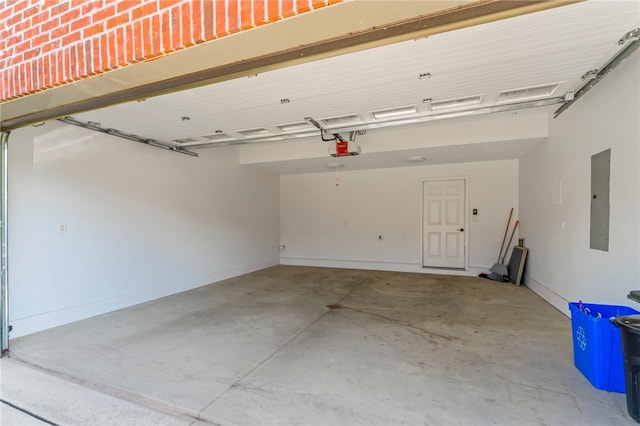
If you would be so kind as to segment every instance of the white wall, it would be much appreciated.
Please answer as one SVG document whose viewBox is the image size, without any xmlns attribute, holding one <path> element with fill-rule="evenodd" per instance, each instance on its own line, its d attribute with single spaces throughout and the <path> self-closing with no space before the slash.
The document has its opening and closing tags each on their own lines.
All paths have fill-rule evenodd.
<svg viewBox="0 0 640 426">
<path fill-rule="evenodd" d="M 282 250 L 281 263 L 289 264 L 367 268 L 380 270 L 421 271 L 421 179 L 437 177 L 469 177 L 469 225 L 468 230 L 470 275 L 486 270 L 496 261 L 509 211 L 513 206 L 516 219 L 518 208 L 518 160 L 498 161 L 338 172 L 339 184 L 336 188 L 336 172 L 289 175 L 281 176 L 281 242 L 286 248 Z M 475 207 L 479 212 L 479 222 L 472 222 L 470 212 Z"/>
<path fill-rule="evenodd" d="M 636 52 L 570 108 L 550 123 L 550 137 L 520 160 L 520 189 L 521 233 L 530 249 L 526 274 L 527 284 L 561 310 L 567 312 L 567 301 L 583 300 L 590 303 L 625 305 L 640 310 L 640 306 L 626 298 L 629 290 L 640 289 L 640 218 L 640 176 L 638 171 L 640 164 L 640 52 Z M 589 249 L 590 215 L 590 156 L 611 147 L 610 208 L 610 244 L 608 252 Z M 551 206 L 553 180 L 562 178 L 562 205 Z"/>
<path fill-rule="evenodd" d="M 58 123 L 52 122 L 42 127 L 21 129 L 12 133 L 9 140 L 10 242 L 10 322 L 14 327 L 12 338 L 203 285 L 277 264 L 279 260 L 279 177 L 239 165 L 233 148 L 201 150 L 201 158 L 194 158 Z M 66 226 L 66 233 L 59 232 L 59 223 Z"/>
</svg>

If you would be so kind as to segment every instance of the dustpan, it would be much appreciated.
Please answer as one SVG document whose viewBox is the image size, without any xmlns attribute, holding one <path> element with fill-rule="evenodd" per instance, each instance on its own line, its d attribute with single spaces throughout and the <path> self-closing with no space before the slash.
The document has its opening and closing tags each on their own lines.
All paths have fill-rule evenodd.
<svg viewBox="0 0 640 426">
<path fill-rule="evenodd" d="M 519 220 L 516 220 L 514 227 L 506 247 L 504 254 L 500 263 L 496 263 L 490 268 L 490 272 L 498 274 L 502 276 L 508 275 L 508 267 L 504 264 L 507 252 L 519 223 Z"/>
</svg>

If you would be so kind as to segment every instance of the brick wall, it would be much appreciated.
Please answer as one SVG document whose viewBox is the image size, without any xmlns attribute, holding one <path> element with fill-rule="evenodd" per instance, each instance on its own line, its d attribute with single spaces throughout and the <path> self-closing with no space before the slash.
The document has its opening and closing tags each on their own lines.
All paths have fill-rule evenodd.
<svg viewBox="0 0 640 426">
<path fill-rule="evenodd" d="M 0 0 L 0 102 L 30 94 L 134 63 L 156 57 L 206 41 L 310 11 L 341 0 Z"/>
</svg>

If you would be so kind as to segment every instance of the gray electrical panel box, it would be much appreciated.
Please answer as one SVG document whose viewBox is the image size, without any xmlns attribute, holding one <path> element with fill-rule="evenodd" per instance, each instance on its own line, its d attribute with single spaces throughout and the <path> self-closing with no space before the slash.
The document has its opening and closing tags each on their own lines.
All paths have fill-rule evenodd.
<svg viewBox="0 0 640 426">
<path fill-rule="evenodd" d="M 610 176 L 611 148 L 591 156 L 591 195 L 590 218 L 590 248 L 604 251 L 608 251 L 609 245 L 609 227 L 610 205 Z"/>
</svg>

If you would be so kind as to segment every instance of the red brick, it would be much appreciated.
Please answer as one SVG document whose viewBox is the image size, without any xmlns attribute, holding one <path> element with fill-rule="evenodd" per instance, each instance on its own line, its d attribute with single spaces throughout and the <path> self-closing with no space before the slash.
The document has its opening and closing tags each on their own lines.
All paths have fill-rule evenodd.
<svg viewBox="0 0 640 426">
<path fill-rule="evenodd" d="M 170 8 L 174 6 L 177 2 L 177 0 L 159 0 L 159 9 L 161 10 Z M 219 1 L 217 0 L 213 0 L 212 2 Z"/>
<path fill-rule="evenodd" d="M 68 34 L 69 32 L 69 25 L 64 25 L 54 29 L 51 33 L 51 39 L 54 39 L 62 37 Z"/>
<path fill-rule="evenodd" d="M 279 3 L 278 2 L 268 1 L 267 4 L 267 18 L 268 22 L 272 22 L 277 21 L 281 19 L 279 7 Z"/>
<path fill-rule="evenodd" d="M 7 20 L 5 25 L 8 27 L 12 27 L 23 19 L 23 14 L 21 13 L 17 13 L 19 14 L 12 14 Z"/>
<path fill-rule="evenodd" d="M 189 46 L 193 45 L 193 34 L 191 18 L 191 3 L 186 3 L 182 4 L 181 9 L 181 22 L 182 42 L 182 46 Z"/>
<path fill-rule="evenodd" d="M 84 66 L 84 77 L 88 76 L 92 72 L 91 65 L 93 61 L 93 57 L 91 51 L 91 43 L 89 40 L 85 40 L 82 44 L 82 55 L 81 60 Z"/>
<path fill-rule="evenodd" d="M 14 35 L 7 40 L 7 44 L 10 46 L 14 46 L 21 42 L 22 40 L 22 38 L 16 35 Z"/>
<path fill-rule="evenodd" d="M 5 8 L 0 8 L 0 21 L 4 20 L 5 19 L 11 15 L 12 11 L 12 9 L 8 7 L 3 7 Z"/>
<path fill-rule="evenodd" d="M 79 76 L 78 69 L 78 50 L 77 45 L 69 47 L 69 70 L 72 80 L 76 80 Z"/>
<path fill-rule="evenodd" d="M 228 25 L 228 32 L 233 33 L 238 32 L 240 28 L 239 22 L 238 11 L 238 0 L 229 0 L 228 3 L 227 19 Z"/>
<path fill-rule="evenodd" d="M 81 36 L 80 32 L 74 32 L 76 33 L 71 33 L 63 37 L 61 43 L 62 41 L 62 46 L 66 46 L 71 45 L 80 40 Z"/>
<path fill-rule="evenodd" d="M 86 0 L 82 2 L 81 12 L 83 16 L 89 15 L 93 12 L 100 9 L 101 8 L 103 4 L 102 0 L 94 0 L 86 1 Z M 127 1 L 129 0 L 124 0 Z"/>
<path fill-rule="evenodd" d="M 116 67 L 117 63 L 117 42 L 116 38 L 115 31 L 113 31 L 108 34 L 109 46 L 109 61 L 107 69 L 112 69 Z"/>
<path fill-rule="evenodd" d="M 83 37 L 86 38 L 90 37 L 94 35 L 102 34 L 104 31 L 104 23 L 100 23 L 93 25 L 83 30 Z"/>
<path fill-rule="evenodd" d="M 84 58 L 83 59 L 86 71 L 86 75 L 91 75 L 93 72 L 93 59 L 92 46 L 92 42 L 88 40 L 87 40 L 83 42 L 84 47 L 83 50 L 84 54 Z"/>
<path fill-rule="evenodd" d="M 124 27 L 124 31 L 125 43 L 124 47 L 125 55 L 125 61 L 128 63 L 132 62 L 134 58 L 134 43 L 133 24 L 129 24 Z"/>
<path fill-rule="evenodd" d="M 133 33 L 134 37 L 134 49 L 133 60 L 138 61 L 144 59 L 143 53 L 144 39 L 142 29 L 142 25 L 141 21 L 135 21 L 133 29 L 134 29 Z"/>
<path fill-rule="evenodd" d="M 255 1 L 251 0 L 239 0 L 239 8 L 240 14 L 239 21 L 240 28 L 245 29 L 250 28 L 254 26 L 254 17 L 252 9 Z"/>
<path fill-rule="evenodd" d="M 39 35 L 32 39 L 32 45 L 34 46 L 38 46 L 48 42 L 50 39 L 50 33 L 43 33 Z"/>
<path fill-rule="evenodd" d="M 125 49 L 126 43 L 124 33 L 125 32 L 123 27 L 121 27 L 116 30 L 116 39 L 118 50 L 117 48 L 116 64 L 120 66 L 126 64 L 126 58 Z"/>
<path fill-rule="evenodd" d="M 31 6 L 30 8 L 26 9 L 23 13 L 23 18 L 26 19 L 31 17 L 38 13 L 40 9 L 38 6 Z"/>
<path fill-rule="evenodd" d="M 17 12 L 18 12 L 24 9 L 28 6 L 28 2 L 23 0 L 24 1 L 15 1 L 13 2 L 9 1 L 6 3 L 13 4 L 13 9 L 14 13 Z"/>
<path fill-rule="evenodd" d="M 62 78 L 62 68 L 64 53 L 60 51 L 55 51 L 57 52 L 52 52 L 51 57 L 51 62 L 52 61 L 50 65 L 51 73 L 54 79 L 56 85 L 60 85 Z M 37 86 L 35 89 L 39 89 Z"/>
<path fill-rule="evenodd" d="M 42 23 L 41 22 L 40 29 L 41 27 L 41 32 L 47 32 L 52 31 L 61 26 L 60 17 L 56 17 L 54 18 L 46 21 Z"/>
<path fill-rule="evenodd" d="M 215 19 L 214 24 L 216 37 L 220 37 L 220 36 L 229 34 L 227 27 L 227 14 L 224 1 L 215 1 Z"/>
<path fill-rule="evenodd" d="M 53 50 L 58 49 L 61 47 L 61 41 L 62 40 L 58 39 L 49 43 L 43 44 L 41 46 L 41 53 L 46 54 L 44 53 L 48 53 Z"/>
<path fill-rule="evenodd" d="M 28 40 L 14 46 L 14 54 L 16 54 L 24 52 L 30 49 L 31 47 L 31 42 L 32 41 Z"/>
<path fill-rule="evenodd" d="M 197 43 L 204 41 L 203 28 L 203 11 L 204 5 L 202 0 L 193 0 L 191 8 L 191 18 L 193 33 L 192 37 L 194 42 Z"/>
<path fill-rule="evenodd" d="M 281 0 L 282 5 L 281 10 L 281 15 L 283 18 L 292 16 L 296 14 L 295 7 L 295 1 L 293 0 Z"/>
<path fill-rule="evenodd" d="M 61 14 L 66 11 L 69 10 L 70 2 L 68 1 L 61 1 L 63 2 L 58 2 L 58 4 L 49 10 L 50 16 L 53 16 Z"/>
<path fill-rule="evenodd" d="M 156 1 L 144 4 L 141 6 L 136 8 L 131 11 L 131 19 L 132 21 L 155 14 L 158 10 Z"/>
<path fill-rule="evenodd" d="M 65 13 L 60 16 L 61 23 L 70 23 L 70 22 L 75 20 L 80 17 L 80 9 L 76 8 L 69 11 Z M 88 19 L 90 19 L 90 17 L 86 15 L 83 15 Z"/>
<path fill-rule="evenodd" d="M 115 15 L 116 7 L 115 5 L 111 5 L 95 12 L 92 16 L 92 22 L 96 23 L 97 22 L 102 21 Z"/>
<path fill-rule="evenodd" d="M 12 31 L 17 34 L 18 33 L 22 32 L 28 28 L 29 26 L 29 20 L 24 20 L 16 24 L 12 29 Z"/>
<path fill-rule="evenodd" d="M 213 2 L 209 0 L 205 0 L 203 3 L 203 13 L 202 17 L 203 25 L 203 38 L 206 40 L 210 40 L 215 37 L 214 22 L 214 6 Z"/>
<path fill-rule="evenodd" d="M 21 62 L 31 59 L 39 55 L 40 54 L 42 49 L 40 48 L 35 48 L 24 52 L 23 59 Z"/>
<path fill-rule="evenodd" d="M 25 63 L 24 66 L 23 72 L 23 76 L 25 80 L 25 83 L 24 92 L 28 93 L 29 92 L 33 89 L 33 83 L 31 77 L 31 66 L 27 63 Z"/>
<path fill-rule="evenodd" d="M 40 24 L 49 20 L 50 16 L 49 11 L 46 11 L 39 13 L 31 17 L 30 22 L 31 26 L 36 26 Z"/>
<path fill-rule="evenodd" d="M 124 11 L 140 5 L 144 2 L 141 0 L 122 0 L 118 2 L 117 3 L 117 13 L 119 14 Z"/>
<path fill-rule="evenodd" d="M 96 37 L 91 41 L 92 47 L 93 56 L 92 61 L 92 69 L 97 72 L 98 70 L 102 70 L 102 50 L 100 45 L 101 37 Z"/>
<path fill-rule="evenodd" d="M 120 26 L 129 22 L 129 18 L 127 14 L 123 14 L 125 15 L 119 15 L 109 19 L 106 22 L 106 29 L 107 31 L 115 27 L 116 27 Z"/>
<path fill-rule="evenodd" d="M 148 19 L 143 19 L 139 21 L 140 23 L 140 27 L 141 35 L 140 39 L 141 47 L 141 55 L 144 59 L 150 53 L 151 49 L 149 45 L 149 37 L 150 25 Z"/>
<path fill-rule="evenodd" d="M 101 64 L 100 69 L 105 71 L 109 69 L 109 43 L 107 34 L 103 34 L 99 36 L 100 41 L 99 44 L 101 46 L 100 57 L 100 62 Z"/>
<path fill-rule="evenodd" d="M 36 25 L 35 27 L 30 27 L 27 31 L 26 30 L 22 36 L 25 39 L 33 39 L 39 35 L 40 33 L 39 29 Z M 5 39 L 8 35 L 0 33 L 0 40 L 1 40 Z"/>
<path fill-rule="evenodd" d="M 161 23 L 162 33 L 161 37 L 162 45 L 162 51 L 166 52 L 172 50 L 170 47 L 171 45 L 171 16 L 169 11 L 164 11 L 161 16 Z"/>
<path fill-rule="evenodd" d="M 169 46 L 170 48 L 175 49 L 182 47 L 181 42 L 181 24 L 180 7 L 175 7 L 171 9 L 171 40 Z"/>
<path fill-rule="evenodd" d="M 160 15 L 156 13 L 151 19 L 151 44 L 153 53 L 162 53 L 162 47 L 161 43 L 162 33 L 161 28 Z"/>
<path fill-rule="evenodd" d="M 46 87 L 47 83 L 47 78 L 48 76 L 52 76 L 53 74 L 50 70 L 45 68 L 45 62 L 44 58 L 50 56 L 48 55 L 43 55 L 39 57 L 38 58 L 38 79 L 40 82 L 40 88 Z M 61 76 L 58 76 L 58 79 L 61 79 Z"/>
<path fill-rule="evenodd" d="M 85 56 L 84 47 L 84 43 L 81 42 L 76 45 L 76 50 L 77 52 L 76 59 L 78 71 L 78 77 L 86 77 Z"/>
<path fill-rule="evenodd" d="M 296 3 L 296 9 L 298 14 L 310 11 L 312 9 L 308 0 L 297 0 Z"/>
<path fill-rule="evenodd" d="M 9 66 L 12 66 L 18 64 L 23 61 L 23 53 L 19 53 L 21 54 L 16 54 L 8 57 L 8 62 Z"/>
<path fill-rule="evenodd" d="M 19 94 L 24 92 L 24 87 L 23 89 L 24 81 L 24 76 L 22 72 L 23 67 L 21 64 L 16 67 L 16 72 L 18 76 L 17 83 L 17 90 Z"/>
<path fill-rule="evenodd" d="M 88 27 L 91 23 L 91 19 L 88 17 L 84 17 L 71 22 L 70 27 L 71 31 L 74 32 L 82 29 Z"/>
</svg>

